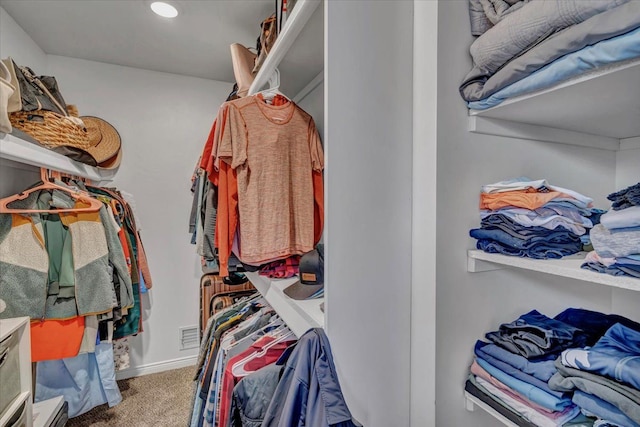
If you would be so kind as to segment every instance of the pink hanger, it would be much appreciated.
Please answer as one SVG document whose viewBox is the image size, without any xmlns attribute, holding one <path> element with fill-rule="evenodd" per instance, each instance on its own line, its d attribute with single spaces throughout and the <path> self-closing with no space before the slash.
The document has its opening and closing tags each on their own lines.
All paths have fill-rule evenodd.
<svg viewBox="0 0 640 427">
<path fill-rule="evenodd" d="M 0 200 L 0 213 L 55 213 L 78 212 L 97 212 L 103 205 L 103 203 L 83 192 L 73 190 L 67 187 L 59 185 L 50 181 L 45 168 L 41 168 L 41 176 L 42 184 L 39 185 L 12 196 L 7 197 Z M 71 195 L 72 198 L 83 203 L 86 203 L 90 206 L 78 208 L 56 209 L 43 210 L 37 209 L 29 209 L 11 208 L 7 205 L 15 201 L 26 199 L 31 193 L 41 190 L 59 190 Z"/>
</svg>

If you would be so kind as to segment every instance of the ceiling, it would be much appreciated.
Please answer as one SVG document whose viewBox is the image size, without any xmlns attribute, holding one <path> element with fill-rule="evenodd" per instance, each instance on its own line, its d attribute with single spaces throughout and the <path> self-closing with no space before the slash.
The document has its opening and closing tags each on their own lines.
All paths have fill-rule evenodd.
<svg viewBox="0 0 640 427">
<path fill-rule="evenodd" d="M 149 0 L 0 0 L 0 4 L 46 53 L 158 71 L 230 82 L 234 81 L 229 45 L 235 42 L 254 47 L 259 33 L 259 23 L 272 13 L 275 1 L 271 0 L 165 0 L 177 7 L 180 13 L 176 19 L 168 19 L 157 16 L 149 9 Z"/>
</svg>

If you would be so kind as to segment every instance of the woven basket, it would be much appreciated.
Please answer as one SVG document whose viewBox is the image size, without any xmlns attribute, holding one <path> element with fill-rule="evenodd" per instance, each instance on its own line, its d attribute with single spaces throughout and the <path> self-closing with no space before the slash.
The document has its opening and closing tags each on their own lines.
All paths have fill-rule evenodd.
<svg viewBox="0 0 640 427">
<path fill-rule="evenodd" d="M 13 127 L 30 135 L 45 147 L 50 148 L 62 146 L 69 146 L 81 149 L 86 149 L 91 146 L 86 129 L 74 123 L 66 117 L 54 112 L 42 110 L 31 111 L 33 112 L 18 111 L 10 114 L 10 120 Z"/>
</svg>

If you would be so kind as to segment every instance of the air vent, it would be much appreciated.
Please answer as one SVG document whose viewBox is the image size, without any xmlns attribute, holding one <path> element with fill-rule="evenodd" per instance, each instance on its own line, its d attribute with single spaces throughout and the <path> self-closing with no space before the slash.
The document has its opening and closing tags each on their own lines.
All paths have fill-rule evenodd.
<svg viewBox="0 0 640 427">
<path fill-rule="evenodd" d="M 190 326 L 188 327 L 183 327 L 179 328 L 180 350 L 185 350 L 199 347 L 199 341 L 198 326 Z"/>
</svg>

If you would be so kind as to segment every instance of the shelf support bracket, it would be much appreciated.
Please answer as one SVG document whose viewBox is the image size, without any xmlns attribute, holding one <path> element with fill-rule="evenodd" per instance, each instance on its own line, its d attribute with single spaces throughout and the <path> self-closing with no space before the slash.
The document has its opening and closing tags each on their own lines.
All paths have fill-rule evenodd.
<svg viewBox="0 0 640 427">
<path fill-rule="evenodd" d="M 468 257 L 467 260 L 467 271 L 475 273 L 498 270 L 504 269 L 504 267 L 498 264 L 477 259 L 476 258 Z"/>
<path fill-rule="evenodd" d="M 474 402 L 470 399 L 465 397 L 465 409 L 470 412 L 472 412 L 475 410 L 475 406 Z"/>
</svg>

